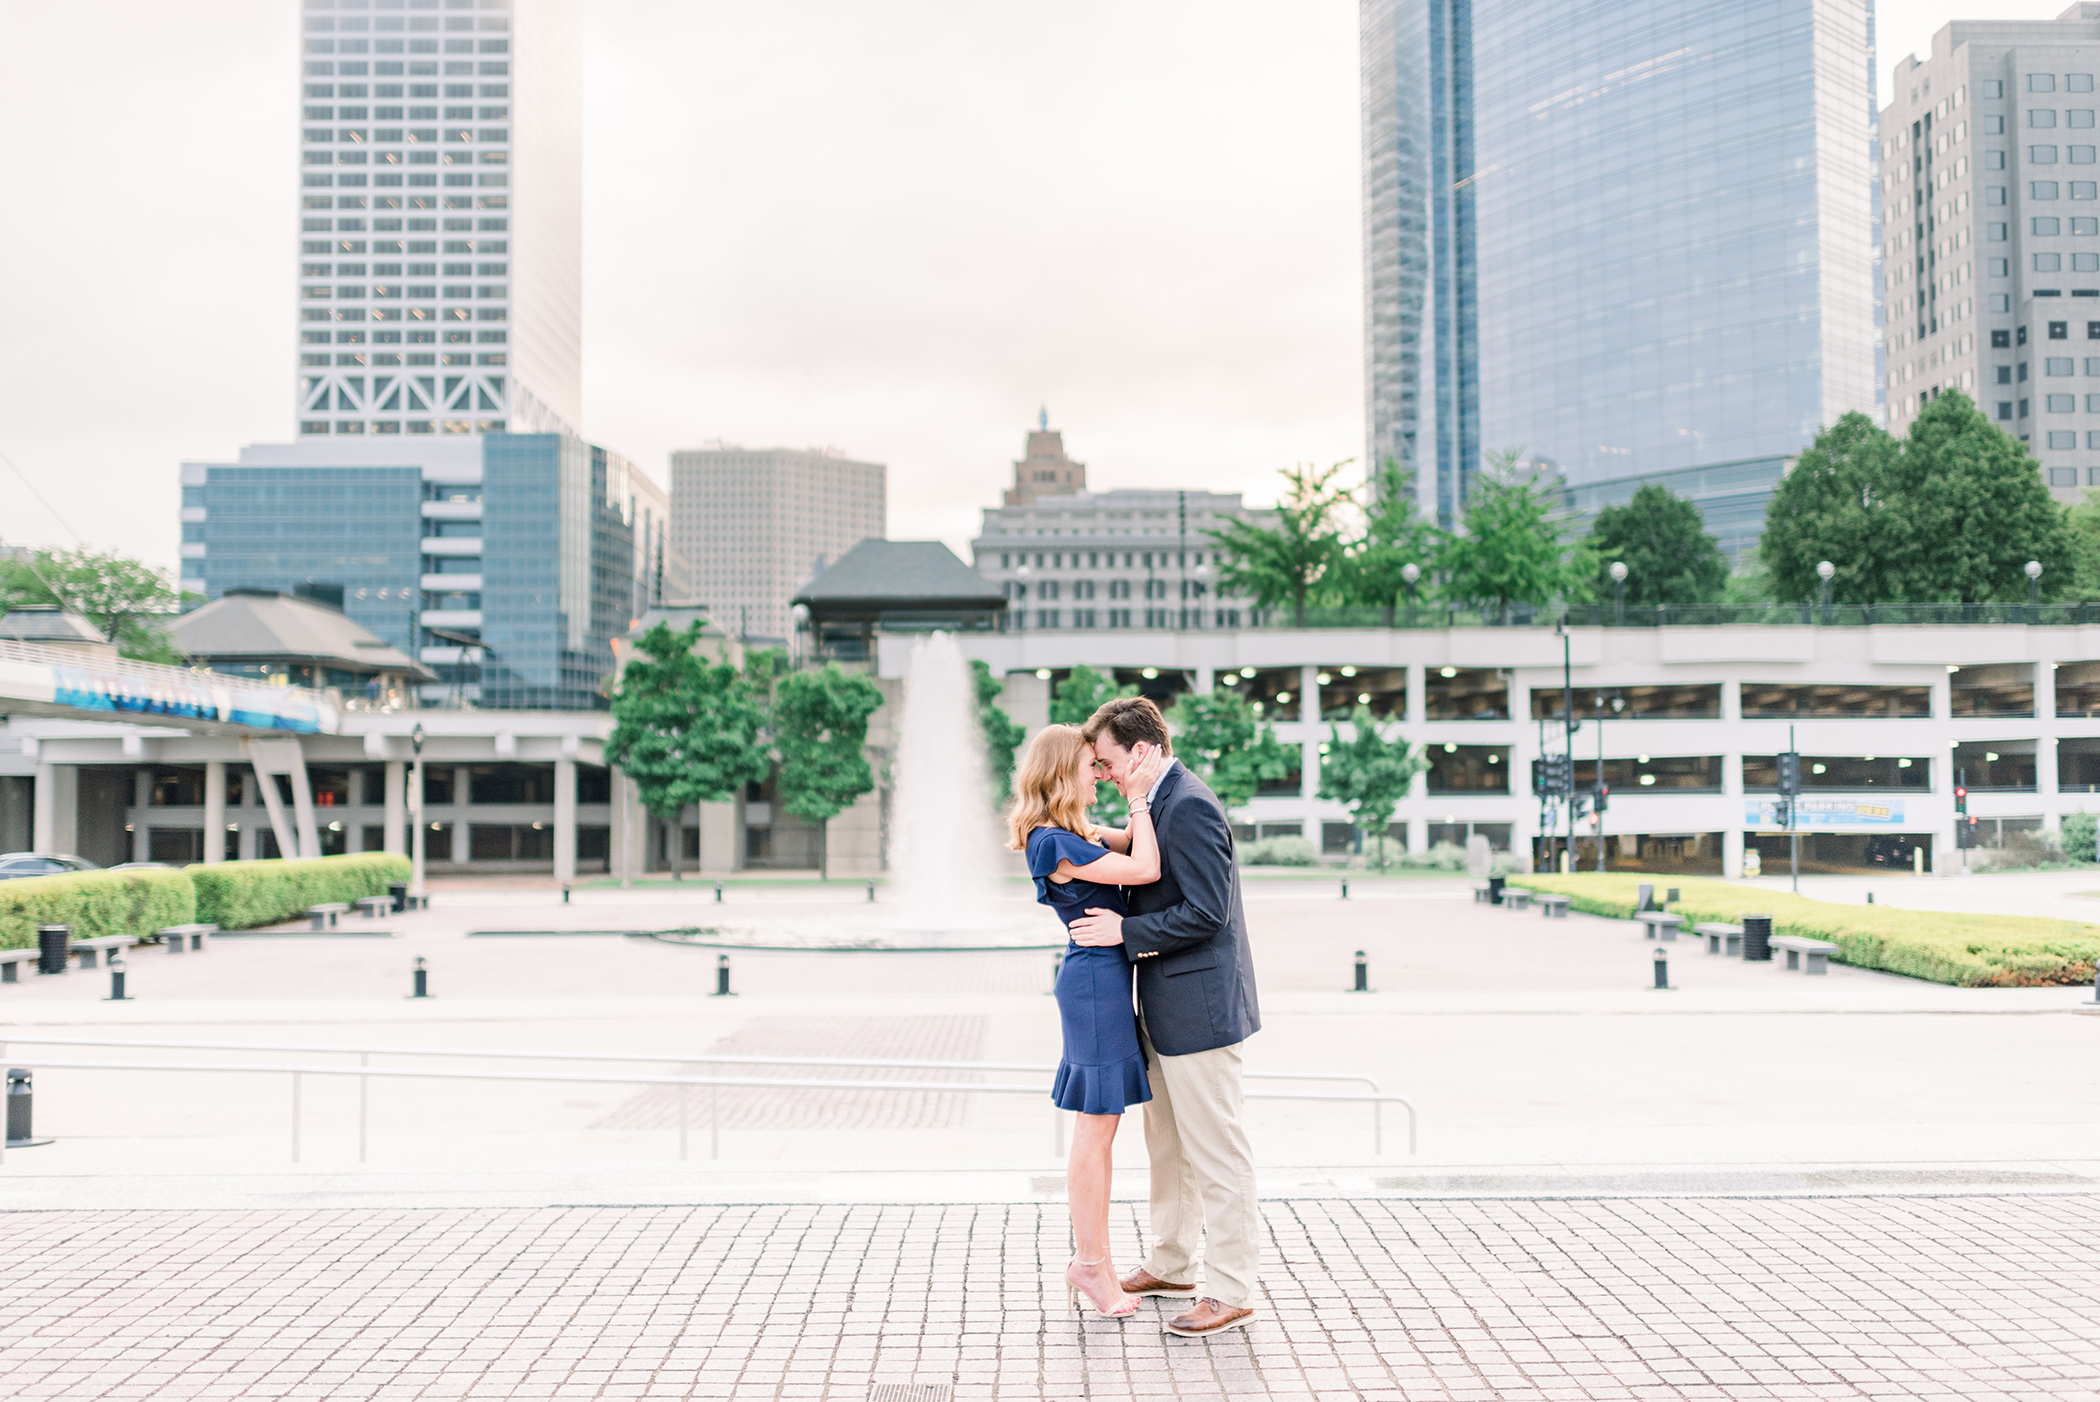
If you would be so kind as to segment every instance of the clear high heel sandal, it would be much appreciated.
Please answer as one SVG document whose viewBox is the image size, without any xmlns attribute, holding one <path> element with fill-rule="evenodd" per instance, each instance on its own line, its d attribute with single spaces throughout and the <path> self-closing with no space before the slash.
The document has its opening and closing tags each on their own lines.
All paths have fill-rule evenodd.
<svg viewBox="0 0 2100 1402">
<path fill-rule="evenodd" d="M 1076 1314 L 1082 1294 L 1099 1317 L 1121 1319 L 1131 1317 L 1138 1309 L 1138 1299 L 1125 1295 L 1123 1307 L 1113 1310 L 1105 1309 L 1087 1288 L 1074 1278 L 1074 1271 L 1081 1267 L 1099 1266 L 1107 1257 L 1085 1262 L 1075 1256 L 1065 1272 L 1070 1307 Z"/>
</svg>

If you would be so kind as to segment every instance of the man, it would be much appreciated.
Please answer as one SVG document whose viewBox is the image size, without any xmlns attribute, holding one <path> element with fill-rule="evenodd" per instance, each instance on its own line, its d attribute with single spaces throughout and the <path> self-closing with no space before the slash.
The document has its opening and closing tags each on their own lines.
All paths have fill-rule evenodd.
<svg viewBox="0 0 2100 1402">
<path fill-rule="evenodd" d="M 1121 1283 L 1128 1295 L 1195 1298 L 1194 1266 L 1199 1236 L 1207 1230 L 1204 1297 L 1166 1325 L 1175 1335 L 1201 1337 L 1245 1326 L 1253 1316 L 1261 1233 L 1251 1150 L 1244 1128 L 1240 1044 L 1261 1025 L 1231 829 L 1219 800 L 1203 782 L 1174 760 L 1164 719 L 1153 701 L 1139 697 L 1111 700 L 1082 727 L 1109 778 L 1125 778 L 1155 755 L 1168 759 L 1148 800 L 1161 851 L 1160 880 L 1127 890 L 1128 916 L 1093 908 L 1070 928 L 1076 943 L 1089 946 L 1124 944 L 1135 967 L 1140 1035 L 1154 1096 L 1145 1106 L 1145 1132 L 1151 1171 L 1151 1223 L 1158 1243 L 1143 1265 Z"/>
</svg>

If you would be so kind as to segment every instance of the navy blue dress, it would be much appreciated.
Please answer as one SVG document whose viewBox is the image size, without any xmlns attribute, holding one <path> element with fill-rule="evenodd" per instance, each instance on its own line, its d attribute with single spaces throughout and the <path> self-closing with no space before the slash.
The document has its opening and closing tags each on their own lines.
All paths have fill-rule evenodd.
<svg viewBox="0 0 2100 1402">
<path fill-rule="evenodd" d="M 1069 944 L 1054 988 L 1063 1027 L 1063 1053 L 1051 1094 L 1058 1107 L 1086 1114 L 1115 1115 L 1152 1098 L 1136 1028 L 1132 967 L 1123 947 L 1087 947 Z M 1120 888 L 1076 878 L 1062 885 L 1047 879 L 1062 859 L 1082 868 L 1110 851 L 1061 828 L 1045 825 L 1032 831 L 1025 851 L 1040 903 L 1050 906 L 1067 927 L 1092 907 L 1127 913 Z"/>
</svg>

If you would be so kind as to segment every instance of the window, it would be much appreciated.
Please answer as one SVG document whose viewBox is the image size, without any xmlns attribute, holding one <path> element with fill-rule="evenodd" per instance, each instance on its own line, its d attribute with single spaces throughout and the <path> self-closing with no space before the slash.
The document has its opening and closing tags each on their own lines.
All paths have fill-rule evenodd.
<svg viewBox="0 0 2100 1402">
<path fill-rule="evenodd" d="M 2075 361 L 2068 357 L 2050 357 L 2045 360 L 2045 374 L 2051 376 L 2069 376 L 2074 373 Z"/>
<path fill-rule="evenodd" d="M 1742 714 L 1746 719 L 1803 717 L 1862 718 L 1873 716 L 1900 718 L 1929 718 L 1931 689 L 1927 686 L 1886 686 L 1827 684 L 1762 684 L 1745 681 L 1742 685 Z"/>
<path fill-rule="evenodd" d="M 2034 217 L 2031 222 L 2031 230 L 2034 235 L 2043 236 L 2054 236 L 2060 234 L 2060 220 L 2055 217 Z"/>
<path fill-rule="evenodd" d="M 2074 217 L 2069 220 L 2070 226 L 2069 232 L 2074 236 L 2089 236 L 2100 235 L 2100 218 L 2088 217 Z"/>
<path fill-rule="evenodd" d="M 2037 253 L 2033 256 L 2033 270 L 2037 272 L 2054 272 L 2061 271 L 2061 255 L 2053 253 Z"/>
<path fill-rule="evenodd" d="M 2082 181 L 2074 181 L 2069 183 L 2069 198 L 2076 200 L 2091 200 L 2096 198 L 2096 192 L 2100 192 L 2100 182 Z"/>
<path fill-rule="evenodd" d="M 2079 478 L 2079 470 L 2075 468 L 2049 468 L 2048 473 L 2048 482 L 2051 487 L 2077 487 Z"/>
<path fill-rule="evenodd" d="M 2076 409 L 2076 396 L 2069 394 L 2050 394 L 2045 397 L 2045 410 L 2050 413 L 2073 413 Z M 2059 445 L 2052 442 L 2052 446 L 2060 446 L 2069 447 L 2074 445 L 2070 443 Z"/>
<path fill-rule="evenodd" d="M 2029 127 L 2035 129 L 2051 129 L 2057 125 L 2057 112 L 2052 109 L 2030 108 L 2027 114 Z"/>
<path fill-rule="evenodd" d="M 2012 368 L 2008 365 L 2000 365 L 1995 368 L 1995 382 L 2001 384 L 2010 384 L 2012 380 Z"/>
<path fill-rule="evenodd" d="M 2033 93 L 2055 92 L 2055 76 L 2051 74 L 2028 74 L 2026 77 L 2027 91 Z"/>
<path fill-rule="evenodd" d="M 2071 73 L 2065 75 L 2065 92 L 2094 92 L 2093 74 Z"/>
<path fill-rule="evenodd" d="M 2058 155 L 2057 147 L 2050 145 L 2031 145 L 2029 149 L 2028 161 L 2033 165 L 2047 165 L 2057 163 Z"/>
<path fill-rule="evenodd" d="M 2088 146 L 2072 145 L 2067 150 L 2067 159 L 2070 164 L 2094 164 L 2096 159 L 2096 147 Z"/>
<path fill-rule="evenodd" d="M 1997 418 L 2001 421 L 2010 421 L 2013 417 L 2013 404 L 2009 401 L 1998 401 L 1997 406 Z"/>
<path fill-rule="evenodd" d="M 2004 94 L 2002 81 L 1994 79 L 1979 80 L 1979 98 L 2002 98 Z"/>
<path fill-rule="evenodd" d="M 2072 270 L 2078 272 L 2091 272 L 2100 271 L 2100 254 L 2092 253 L 2073 253 L 2072 258 Z"/>
<path fill-rule="evenodd" d="M 2067 322 L 2061 321 L 2049 321 L 2047 325 L 2048 338 L 2052 340 L 2062 340 L 2067 339 Z"/>
<path fill-rule="evenodd" d="M 2028 416 L 2029 410 L 2029 401 L 2025 399 L 2018 400 L 2017 412 L 2019 417 L 2024 418 Z"/>
<path fill-rule="evenodd" d="M 2004 119 L 2002 115 L 1987 115 L 1981 119 L 1982 123 L 1981 129 L 1983 134 L 1990 135 L 1999 135 L 2004 133 Z"/>
<path fill-rule="evenodd" d="M 2053 450 L 2069 450 L 2075 448 L 2077 434 L 2073 431 L 2050 431 L 2047 436 L 2048 447 Z M 2067 396 L 2051 396 L 2052 399 L 2059 398 L 2070 398 Z"/>
<path fill-rule="evenodd" d="M 1986 227 L 1986 236 L 1988 241 L 2000 242 L 2008 240 L 2008 225 L 2003 222 L 1989 222 Z"/>
<path fill-rule="evenodd" d="M 1984 169 L 1989 170 L 2004 170 L 2006 166 L 2005 152 L 1993 150 L 1984 153 Z M 2002 203 L 2002 198 L 1997 202 Z"/>
<path fill-rule="evenodd" d="M 2011 334 L 2009 330 L 1999 329 L 1990 332 L 1990 343 L 1993 348 L 2009 348 L 2011 344 Z M 2100 325 L 2100 323 L 2093 323 L 2093 325 Z M 2094 338 L 2100 339 L 2100 335 Z"/>
<path fill-rule="evenodd" d="M 2071 128 L 2082 129 L 2094 127 L 2094 109 L 2072 109 L 2065 112 L 2066 126 Z"/>
</svg>

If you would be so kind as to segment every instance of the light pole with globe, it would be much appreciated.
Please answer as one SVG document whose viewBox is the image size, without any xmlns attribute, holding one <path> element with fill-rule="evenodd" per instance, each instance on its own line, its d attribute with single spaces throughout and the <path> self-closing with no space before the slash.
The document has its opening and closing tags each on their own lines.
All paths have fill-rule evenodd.
<svg viewBox="0 0 2100 1402">
<path fill-rule="evenodd" d="M 2039 605 L 2039 580 L 2043 572 L 2043 566 L 2037 561 L 2031 560 L 2024 565 L 2024 570 L 2028 583 L 2028 602 L 2031 609 Z"/>
<path fill-rule="evenodd" d="M 420 909 L 425 903 L 426 824 L 424 820 L 424 800 L 425 778 L 422 754 L 425 737 L 424 727 L 418 721 L 411 733 L 412 752 L 414 757 L 411 795 L 412 827 L 411 851 L 412 857 L 411 895 L 413 904 Z"/>
<path fill-rule="evenodd" d="M 1624 586 L 1629 573 L 1628 566 L 1622 561 L 1614 561 L 1610 566 L 1608 572 L 1613 584 L 1615 624 L 1624 626 Z"/>
</svg>

